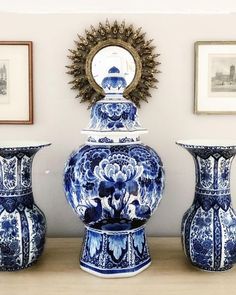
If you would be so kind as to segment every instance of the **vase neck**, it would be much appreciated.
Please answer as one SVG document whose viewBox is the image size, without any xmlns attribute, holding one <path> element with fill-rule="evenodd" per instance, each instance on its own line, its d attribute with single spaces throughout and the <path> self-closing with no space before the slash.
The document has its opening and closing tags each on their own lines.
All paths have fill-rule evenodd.
<svg viewBox="0 0 236 295">
<path fill-rule="evenodd" d="M 32 173 L 32 163 L 35 153 L 41 148 L 36 148 L 25 151 L 18 150 L 14 151 L 7 151 L 1 150 L 0 155 L 0 197 L 15 197 L 32 193 L 32 181 L 31 177 Z"/>
<path fill-rule="evenodd" d="M 195 150 L 191 150 L 191 154 L 193 155 L 195 164 L 196 182 L 196 189 L 212 191 L 219 191 L 230 190 L 230 174 L 231 164 L 235 154 L 224 150 L 209 151 Z"/>
</svg>

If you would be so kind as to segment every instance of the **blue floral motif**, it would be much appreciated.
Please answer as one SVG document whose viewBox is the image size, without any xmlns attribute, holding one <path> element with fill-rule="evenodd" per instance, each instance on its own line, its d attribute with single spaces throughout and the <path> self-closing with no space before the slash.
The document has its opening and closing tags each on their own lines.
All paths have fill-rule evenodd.
<svg viewBox="0 0 236 295">
<path fill-rule="evenodd" d="M 136 107 L 133 103 L 124 101 L 126 102 L 112 103 L 114 102 L 99 103 L 95 104 L 92 109 L 91 115 L 91 119 L 89 127 L 90 129 L 99 130 L 99 131 L 104 130 L 114 131 L 115 130 L 125 130 L 126 128 L 129 130 L 140 128 L 140 124 L 137 120 L 137 111 Z"/>
<path fill-rule="evenodd" d="M 99 234 L 93 231 L 93 232 L 91 231 L 88 236 L 87 244 L 89 253 L 91 257 L 95 257 L 94 256 L 98 251 L 99 253 L 99 251 L 101 247 L 102 238 L 101 234 Z"/>
<path fill-rule="evenodd" d="M 213 169 L 212 162 L 212 158 L 207 158 L 209 159 L 200 159 L 200 163 L 199 163 L 201 167 L 200 174 L 201 184 L 206 188 L 210 187 L 213 183 L 213 175 L 212 173 Z"/>
<path fill-rule="evenodd" d="M 6 159 L 2 159 L 3 174 L 3 184 L 6 189 L 13 189 L 16 187 L 17 183 L 17 161 L 16 157 L 12 157 L 14 158 Z"/>
<path fill-rule="evenodd" d="M 114 209 L 118 210 L 118 207 L 122 208 L 122 198 L 126 195 L 127 191 L 129 194 L 137 195 L 138 185 L 137 180 L 141 175 L 143 171 L 142 166 L 138 166 L 135 160 L 131 158 L 127 164 L 128 165 L 119 165 L 120 160 L 127 160 L 125 156 L 120 154 L 111 156 L 107 159 L 103 159 L 99 164 L 99 166 L 96 166 L 94 170 L 94 175 L 100 180 L 99 191 L 99 197 L 107 197 L 112 194 L 114 195 Z"/>
<path fill-rule="evenodd" d="M 101 143 L 113 143 L 113 140 L 109 138 L 105 137 L 101 138 L 99 138 L 98 142 Z"/>
<path fill-rule="evenodd" d="M 105 147 L 84 146 L 79 151 L 72 154 L 66 166 L 64 179 L 66 194 L 69 202 L 75 211 L 86 224 L 94 225 L 104 220 L 117 219 L 138 220 L 144 224 L 156 207 L 161 198 L 164 185 L 164 174 L 161 161 L 157 154 L 151 149 L 143 145 L 126 146 L 109 146 Z"/>
<path fill-rule="evenodd" d="M 96 142 L 96 139 L 91 136 L 88 137 L 88 142 Z"/>
<path fill-rule="evenodd" d="M 221 158 L 219 162 L 219 173 L 220 177 L 219 178 L 219 186 L 223 189 L 229 187 L 230 177 L 230 163 L 231 159 L 227 159 Z"/>
<path fill-rule="evenodd" d="M 11 214 L 10 219 L 7 219 L 5 216 L 2 221 L 0 233 L 2 238 L 6 237 L 12 239 L 16 237 L 19 233 L 19 231 L 17 227 L 16 228 L 17 222 L 16 218 L 12 215 Z"/>
<path fill-rule="evenodd" d="M 209 239 L 205 240 L 201 243 L 198 239 L 194 239 L 196 240 L 193 240 L 193 260 L 194 260 L 196 264 L 202 265 L 204 267 L 211 267 L 212 262 L 211 257 L 211 255 L 207 255 L 208 251 L 209 253 L 209 248 L 213 247 L 212 246 L 212 241 Z"/>
<path fill-rule="evenodd" d="M 108 247 L 109 249 L 112 253 L 112 258 L 113 256 L 116 261 L 118 261 L 127 250 L 127 237 L 123 235 L 118 235 L 119 234 L 115 235 L 110 235 L 108 239 Z"/>
<path fill-rule="evenodd" d="M 134 142 L 134 139 L 132 138 L 126 137 L 121 138 L 119 139 L 119 143 L 123 143 Z"/>
<path fill-rule="evenodd" d="M 208 215 L 206 218 L 205 218 L 201 216 L 201 217 L 196 218 L 196 226 L 198 226 L 200 228 L 206 227 L 210 225 L 211 223 L 211 217 L 210 219 Z"/>
<path fill-rule="evenodd" d="M 139 231 L 133 234 L 135 235 L 133 237 L 134 241 L 134 247 L 138 249 L 139 254 L 142 254 L 145 243 L 145 235 L 143 231 Z"/>
<path fill-rule="evenodd" d="M 25 156 L 22 158 L 21 165 L 21 182 L 24 187 L 29 187 L 31 184 L 31 159 L 29 157 Z"/>
</svg>

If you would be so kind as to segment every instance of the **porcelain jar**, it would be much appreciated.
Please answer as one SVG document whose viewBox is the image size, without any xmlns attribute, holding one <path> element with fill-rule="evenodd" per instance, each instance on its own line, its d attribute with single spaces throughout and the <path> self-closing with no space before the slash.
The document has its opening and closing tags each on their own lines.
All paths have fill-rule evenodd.
<svg viewBox="0 0 236 295">
<path fill-rule="evenodd" d="M 37 261 L 43 251 L 45 239 L 46 227 L 46 222 L 44 214 L 35 203 L 32 190 L 32 162 L 35 155 L 41 148 L 49 145 L 49 143 L 25 142 L 0 142 L 0 270 L 5 271 L 12 271 L 27 268 Z"/>
<path fill-rule="evenodd" d="M 188 150 L 193 157 L 196 171 L 196 176 L 195 197 L 192 205 L 183 216 L 182 225 L 182 241 L 185 254 L 193 265 L 201 269 L 209 271 L 223 271 L 231 268 L 236 258 L 236 215 L 231 203 L 230 182 L 230 170 L 231 164 L 236 153 L 236 142 L 211 140 L 185 140 L 176 143 Z"/>
<path fill-rule="evenodd" d="M 96 275 L 106 277 L 121 277 L 134 275 L 145 269 L 151 263 L 145 232 L 145 224 L 156 209 L 161 199 L 164 185 L 164 176 L 163 165 L 159 156 L 153 149 L 141 143 L 140 135 L 146 132 L 139 124 L 136 106 L 121 95 L 126 85 L 125 79 L 119 74 L 119 70 L 114 67 L 109 70 L 108 76 L 104 78 L 102 86 L 106 94 L 105 98 L 94 105 L 92 109 L 89 127 L 82 132 L 88 136 L 87 143 L 71 154 L 65 168 L 64 181 L 66 197 L 70 205 L 86 226 L 84 241 L 80 261 L 81 268 Z"/>
</svg>

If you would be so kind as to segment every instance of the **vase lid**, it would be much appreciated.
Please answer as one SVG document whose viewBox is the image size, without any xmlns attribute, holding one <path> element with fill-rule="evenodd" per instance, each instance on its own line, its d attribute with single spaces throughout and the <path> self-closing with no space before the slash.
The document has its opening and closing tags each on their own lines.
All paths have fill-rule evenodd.
<svg viewBox="0 0 236 295">
<path fill-rule="evenodd" d="M 82 130 L 82 133 L 88 135 L 88 139 L 87 143 L 92 144 L 133 144 L 140 143 L 140 135 L 148 132 L 147 130 L 141 127 L 138 119 L 137 108 L 135 104 L 124 97 L 123 92 L 127 86 L 127 82 L 123 75 L 118 67 L 112 66 L 102 80 L 101 85 L 105 94 L 105 97 L 94 105 L 91 110 L 90 122 L 88 128 Z"/>
<path fill-rule="evenodd" d="M 119 96 L 124 96 L 122 95 L 127 85 L 127 83 L 124 77 L 124 76 L 117 67 L 114 66 L 109 69 L 107 74 L 103 79 L 101 85 L 106 96 L 105 95 L 105 99 L 109 97 L 109 98 L 114 97 L 116 100 L 117 98 L 117 94 L 119 98 Z"/>
</svg>

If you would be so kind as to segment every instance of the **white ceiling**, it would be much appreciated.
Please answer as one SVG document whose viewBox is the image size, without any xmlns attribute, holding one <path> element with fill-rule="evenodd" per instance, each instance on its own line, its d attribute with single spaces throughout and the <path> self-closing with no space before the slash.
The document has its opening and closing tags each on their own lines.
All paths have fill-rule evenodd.
<svg viewBox="0 0 236 295">
<path fill-rule="evenodd" d="M 0 0 L 0 12 L 31 13 L 89 13 L 93 12 L 98 13 L 169 13 L 182 13 L 189 14 L 193 13 L 204 14 L 219 14 L 236 13 L 236 0 Z"/>
</svg>

